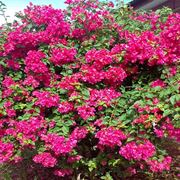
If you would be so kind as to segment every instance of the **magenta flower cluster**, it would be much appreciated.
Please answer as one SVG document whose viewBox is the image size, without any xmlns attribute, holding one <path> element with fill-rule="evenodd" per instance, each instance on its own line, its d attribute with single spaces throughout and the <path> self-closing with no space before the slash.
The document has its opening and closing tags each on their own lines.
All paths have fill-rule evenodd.
<svg viewBox="0 0 180 180">
<path fill-rule="evenodd" d="M 108 146 L 112 148 L 115 146 L 121 146 L 122 144 L 122 142 L 120 141 L 127 139 L 127 136 L 120 130 L 114 129 L 113 127 L 110 127 L 102 129 L 96 133 L 95 137 L 99 139 L 99 143 L 98 143 L 99 145 Z"/>
<path fill-rule="evenodd" d="M 34 162 L 42 164 L 44 167 L 54 167 L 55 166 L 57 162 L 56 158 L 54 158 L 51 154 L 47 152 L 42 152 L 44 153 L 39 154 L 35 156 L 34 156 L 33 160 Z"/>
<path fill-rule="evenodd" d="M 146 140 L 144 140 L 144 142 L 138 144 L 135 142 L 131 142 L 126 144 L 126 145 L 121 147 L 119 153 L 121 155 L 125 158 L 129 160 L 146 160 L 154 155 L 156 150 L 154 146 L 150 141 Z"/>
<path fill-rule="evenodd" d="M 150 166 L 150 170 L 154 172 L 162 172 L 164 170 L 170 170 L 170 165 L 172 161 L 172 158 L 169 156 L 165 157 L 164 158 L 162 161 L 163 162 L 159 162 L 156 160 L 150 160 L 146 163 Z"/>
<path fill-rule="evenodd" d="M 179 22 L 180 16 L 177 12 L 168 14 L 168 10 L 143 14 L 126 7 L 119 9 L 111 3 L 103 3 L 97 0 L 65 0 L 68 6 L 65 10 L 55 9 L 51 6 L 40 6 L 30 3 L 28 7 L 18 14 L 19 20 L 10 25 L 0 27 L 0 138 L 0 163 L 11 165 L 21 165 L 27 163 L 29 179 L 36 179 L 30 175 L 43 173 L 41 179 L 47 178 L 52 179 L 60 178 L 79 179 L 90 179 L 89 177 L 97 179 L 109 179 L 110 175 L 117 179 L 126 178 L 128 173 L 135 174 L 144 171 L 150 171 L 157 173 L 170 169 L 173 159 L 162 150 L 159 145 L 161 138 L 171 138 L 180 142 L 180 130 L 177 124 L 180 102 L 179 98 L 180 82 L 178 78 L 179 74 L 180 45 L 180 26 Z M 117 173 L 117 168 L 123 173 Z"/>
</svg>

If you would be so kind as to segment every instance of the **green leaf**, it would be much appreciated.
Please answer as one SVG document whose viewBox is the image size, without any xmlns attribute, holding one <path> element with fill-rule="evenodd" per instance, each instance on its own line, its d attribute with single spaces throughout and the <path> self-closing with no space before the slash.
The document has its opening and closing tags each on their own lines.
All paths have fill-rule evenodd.
<svg viewBox="0 0 180 180">
<path fill-rule="evenodd" d="M 88 163 L 88 168 L 91 173 L 94 169 L 98 168 L 97 167 L 96 162 L 92 160 L 91 159 Z"/>
<path fill-rule="evenodd" d="M 106 171 L 106 175 L 105 176 L 101 176 L 101 179 L 104 180 L 113 180 L 113 178 L 108 171 L 107 173 Z"/>
<path fill-rule="evenodd" d="M 163 114 L 164 117 L 170 115 L 172 113 L 171 110 L 168 109 L 164 111 Z"/>
<path fill-rule="evenodd" d="M 132 137 L 129 137 L 126 141 L 126 142 L 130 142 L 134 140 L 136 138 Z"/>
</svg>

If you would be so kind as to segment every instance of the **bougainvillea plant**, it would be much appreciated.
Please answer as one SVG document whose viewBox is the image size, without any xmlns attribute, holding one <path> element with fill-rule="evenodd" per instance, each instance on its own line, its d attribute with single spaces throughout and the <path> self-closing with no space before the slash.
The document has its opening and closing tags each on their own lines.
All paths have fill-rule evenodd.
<svg viewBox="0 0 180 180">
<path fill-rule="evenodd" d="M 180 97 L 179 93 L 180 75 L 179 61 L 180 57 L 180 15 L 167 8 L 153 12 L 137 12 L 126 6 L 115 6 L 111 3 L 105 3 L 94 0 L 66 0 L 67 7 L 65 10 L 55 9 L 51 6 L 40 6 L 31 4 L 22 12 L 17 14 L 19 20 L 10 25 L 2 25 L 0 32 L 0 136 L 0 159 L 1 167 L 8 167 L 10 175 L 14 180 L 18 176 L 17 172 L 21 171 L 20 175 L 22 179 L 57 179 L 61 178 L 68 179 L 126 179 L 137 174 L 149 176 L 156 174 L 165 174 L 170 172 L 173 161 L 173 157 L 166 151 L 161 142 L 165 139 L 172 139 L 179 142 L 180 138 L 179 120 L 180 116 Z M 12 168 L 16 168 L 15 172 L 10 172 Z"/>
</svg>

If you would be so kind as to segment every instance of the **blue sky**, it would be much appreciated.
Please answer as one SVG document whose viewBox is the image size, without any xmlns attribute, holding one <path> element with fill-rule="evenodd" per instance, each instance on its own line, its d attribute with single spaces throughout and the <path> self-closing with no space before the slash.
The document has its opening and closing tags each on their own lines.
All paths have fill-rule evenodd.
<svg viewBox="0 0 180 180">
<path fill-rule="evenodd" d="M 28 2 L 33 2 L 31 3 L 40 5 L 45 4 L 51 4 L 55 7 L 60 8 L 65 8 L 65 6 L 64 1 L 66 0 L 0 0 L 3 2 L 8 6 L 6 7 L 11 7 L 12 9 L 12 7 L 16 9 L 23 9 L 25 7 L 30 3 Z M 125 3 L 130 1 L 132 0 L 124 0 Z M 115 2 L 117 0 L 108 0 L 111 1 Z"/>
<path fill-rule="evenodd" d="M 65 0 L 1 0 L 5 5 L 6 3 L 7 9 L 6 14 L 11 17 L 9 18 L 10 22 L 13 18 L 16 11 L 17 12 L 23 10 L 29 3 L 30 2 L 34 3 L 32 4 L 42 5 L 47 4 L 45 5 L 52 4 L 53 7 L 58 8 L 64 8 L 66 7 L 64 3 Z M 3 22 L 3 20 L 0 16 L 0 24 L 4 23 Z M 125 4 L 126 3 L 132 0 L 124 0 Z M 111 1 L 115 2 L 117 0 L 108 0 Z"/>
</svg>

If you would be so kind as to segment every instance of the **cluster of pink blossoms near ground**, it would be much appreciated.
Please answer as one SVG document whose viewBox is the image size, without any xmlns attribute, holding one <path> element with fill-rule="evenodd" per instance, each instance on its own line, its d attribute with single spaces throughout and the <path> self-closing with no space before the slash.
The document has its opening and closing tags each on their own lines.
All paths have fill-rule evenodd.
<svg viewBox="0 0 180 180">
<path fill-rule="evenodd" d="M 159 173 L 170 170 L 173 159 L 161 145 L 161 139 L 170 138 L 180 141 L 180 132 L 178 124 L 180 99 L 179 95 L 179 67 L 178 63 L 180 58 L 180 15 L 165 9 L 158 12 L 139 13 L 127 7 L 114 7 L 113 3 L 102 3 L 97 0 L 66 0 L 68 6 L 66 10 L 56 9 L 50 6 L 39 6 L 31 4 L 23 12 L 19 13 L 19 21 L 8 28 L 2 25 L 0 35 L 3 41 L 0 41 L 0 136 L 0 163 L 18 166 L 28 162 L 27 178 L 38 177 L 47 177 L 51 178 L 60 177 L 75 177 L 79 176 L 99 179 L 104 177 L 125 178 L 135 174 L 147 172 Z"/>
</svg>

